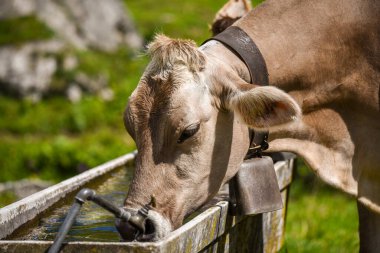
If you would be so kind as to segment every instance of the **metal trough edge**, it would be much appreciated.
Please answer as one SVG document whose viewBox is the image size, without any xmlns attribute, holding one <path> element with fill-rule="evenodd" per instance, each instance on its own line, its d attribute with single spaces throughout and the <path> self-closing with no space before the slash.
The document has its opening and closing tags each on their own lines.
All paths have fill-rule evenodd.
<svg viewBox="0 0 380 253">
<path fill-rule="evenodd" d="M 33 219 L 39 214 L 67 195 L 93 179 L 105 174 L 133 160 L 136 156 L 136 152 L 132 152 L 112 160 L 80 174 L 43 190 L 18 201 L 5 207 L 0 209 L 0 239 L 4 238 L 9 235 L 26 222 Z"/>
</svg>

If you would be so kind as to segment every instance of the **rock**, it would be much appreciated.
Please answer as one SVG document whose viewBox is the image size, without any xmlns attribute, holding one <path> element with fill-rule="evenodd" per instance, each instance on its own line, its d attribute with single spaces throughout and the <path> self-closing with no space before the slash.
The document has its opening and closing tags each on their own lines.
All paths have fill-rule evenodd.
<svg viewBox="0 0 380 253">
<path fill-rule="evenodd" d="M 0 48 L 0 92 L 11 94 L 37 101 L 51 89 L 55 94 L 65 93 L 72 103 L 80 100 L 83 92 L 97 94 L 104 100 L 113 100 L 113 92 L 108 88 L 108 78 L 103 76 L 89 77 L 81 72 L 72 79 L 72 74 L 77 73 L 78 59 L 68 49 L 68 43 L 79 49 L 93 48 L 105 51 L 115 51 L 118 47 L 126 45 L 133 49 L 141 49 L 143 45 L 143 40 L 136 31 L 128 11 L 121 0 L 64 0 L 9 0 L 0 2 L 0 19 L 20 17 L 28 15 L 34 15 L 54 31 L 58 38 L 53 40 L 27 43 L 20 46 L 7 46 Z M 65 78 L 69 76 L 65 83 L 58 81 L 56 87 L 50 87 L 52 79 L 56 72 Z M 78 86 L 66 87 L 70 82 L 74 82 Z M 65 55 L 68 50 L 69 54 Z"/>
<path fill-rule="evenodd" d="M 75 80 L 82 88 L 84 90 L 90 93 L 96 93 L 100 91 L 108 86 L 108 80 L 105 76 L 101 75 L 92 78 L 81 72 L 76 75 Z"/>
<path fill-rule="evenodd" d="M 40 180 L 34 180 L 22 179 L 24 180 L 16 181 L 12 182 L 0 183 L 0 193 L 9 192 L 11 192 L 15 194 L 18 199 L 24 198 L 28 196 L 44 189 L 52 185 L 52 184 L 53 183 Z"/>
<path fill-rule="evenodd" d="M 62 67 L 64 71 L 70 71 L 75 69 L 78 65 L 78 59 L 73 55 L 67 55 L 69 56 L 65 56 L 63 61 L 63 65 Z"/>
<path fill-rule="evenodd" d="M 35 15 L 59 36 L 79 49 L 93 48 L 109 52 L 114 51 L 121 45 L 125 45 L 135 50 L 140 50 L 143 46 L 143 41 L 141 37 L 137 32 L 133 22 L 130 17 L 130 14 L 121 0 L 68 0 L 64 1 L 58 0 L 8 0 L 4 1 L 0 1 L 0 19 L 19 17 L 29 15 Z"/>
<path fill-rule="evenodd" d="M 81 100 L 83 92 L 92 94 L 96 94 L 104 101 L 109 101 L 113 100 L 114 96 L 114 92 L 108 86 L 108 80 L 105 76 L 101 75 L 95 77 L 91 77 L 81 72 L 75 76 L 75 82 L 71 83 L 69 87 L 66 91 L 66 95 L 69 100 L 74 103 L 78 102 Z"/>
<path fill-rule="evenodd" d="M 56 40 L 36 42 L 30 43 L 19 47 L 13 46 L 9 46 L 0 48 L 0 92 L 27 98 L 35 102 L 39 101 L 43 95 L 47 94 L 51 88 L 50 86 L 53 76 L 59 68 L 65 71 L 74 71 L 78 64 L 78 59 L 72 55 L 64 55 L 65 47 L 63 42 Z M 65 92 L 67 97 L 71 102 L 75 103 L 81 100 L 83 92 L 94 94 L 98 94 L 102 99 L 107 101 L 113 99 L 113 93 L 108 87 L 108 78 L 102 75 L 90 77 L 80 71 L 74 78 L 73 82 L 66 88 L 61 89 L 59 92 Z M 63 61 L 58 65 L 58 54 L 63 55 Z"/>
<path fill-rule="evenodd" d="M 7 46 L 0 49 L 0 91 L 24 97 L 29 97 L 33 100 L 38 100 L 44 92 L 48 90 L 51 80 L 51 79 L 57 68 L 57 61 L 55 57 L 48 54 L 60 52 L 64 49 L 64 44 L 59 41 L 53 40 L 51 41 L 30 43 L 20 47 Z"/>
<path fill-rule="evenodd" d="M 38 0 L 37 16 L 51 29 L 58 35 L 74 46 L 79 49 L 86 49 L 86 42 L 82 39 L 78 33 L 77 27 L 75 23 L 69 15 L 71 11 L 64 11 L 64 3 L 65 2 L 61 1 L 63 5 L 53 0 Z M 79 4 L 82 1 L 78 1 Z"/>
<path fill-rule="evenodd" d="M 80 87 L 76 84 L 74 83 L 70 85 L 66 92 L 67 97 L 72 103 L 76 103 L 80 101 L 82 97 L 82 91 Z"/>
<path fill-rule="evenodd" d="M 99 93 L 100 98 L 104 101 L 112 101 L 114 98 L 114 94 L 113 90 L 109 88 L 104 88 L 106 89 L 102 89 Z"/>
<path fill-rule="evenodd" d="M 141 37 L 137 32 L 128 10 L 121 0 L 68 0 L 64 1 L 60 0 L 7 0 L 5 1 L 0 1 L 0 19 L 13 18 L 30 15 L 35 15 L 41 20 L 58 35 L 79 49 L 84 49 L 89 47 L 105 51 L 114 51 L 121 45 L 125 45 L 136 50 L 143 48 L 143 41 Z"/>
<path fill-rule="evenodd" d="M 69 13 L 68 16 L 73 20 L 76 27 L 77 34 L 83 39 L 85 44 L 94 48 L 106 51 L 114 51 L 121 44 L 126 44 L 135 49 L 140 49 L 142 46 L 142 39 L 137 34 L 131 19 L 126 14 L 126 8 L 120 0 L 83 0 L 79 1 L 75 0 L 65 0 L 64 4 Z M 49 20 L 57 18 L 55 16 L 51 16 Z"/>
<path fill-rule="evenodd" d="M 0 1 L 0 19 L 13 18 L 19 17 L 22 16 L 30 15 L 34 13 L 36 9 L 36 1 L 34 0 L 26 0 L 28 1 L 22 0 L 7 0 L 3 1 Z"/>
</svg>

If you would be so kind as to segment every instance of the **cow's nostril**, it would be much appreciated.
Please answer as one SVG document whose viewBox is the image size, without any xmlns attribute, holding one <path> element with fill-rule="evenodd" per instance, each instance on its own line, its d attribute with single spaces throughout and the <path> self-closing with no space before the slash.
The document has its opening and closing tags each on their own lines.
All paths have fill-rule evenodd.
<svg viewBox="0 0 380 253">
<path fill-rule="evenodd" d="M 152 221 L 153 220 L 147 219 L 145 223 L 145 234 L 153 234 L 157 231 L 155 231 L 155 227 Z"/>
<path fill-rule="evenodd" d="M 145 220 L 145 230 L 144 234 L 138 235 L 137 240 L 140 241 L 150 241 L 154 240 L 156 231 L 156 229 L 152 220 L 148 218 L 148 219 Z"/>
</svg>

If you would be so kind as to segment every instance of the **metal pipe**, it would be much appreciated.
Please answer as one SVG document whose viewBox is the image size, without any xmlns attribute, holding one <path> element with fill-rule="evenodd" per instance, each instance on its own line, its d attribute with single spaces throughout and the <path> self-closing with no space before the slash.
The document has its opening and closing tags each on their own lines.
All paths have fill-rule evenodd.
<svg viewBox="0 0 380 253">
<path fill-rule="evenodd" d="M 65 238 L 65 237 L 73 224 L 77 215 L 78 214 L 83 203 L 77 200 L 75 200 L 74 204 L 73 204 L 68 213 L 56 236 L 54 241 L 51 247 L 49 248 L 48 253 L 55 253 L 59 252 L 62 244 Z"/>
<path fill-rule="evenodd" d="M 121 219 L 126 222 L 131 218 L 131 214 L 123 209 L 116 206 L 112 203 L 108 201 L 100 196 L 97 196 L 95 191 L 91 189 L 84 188 L 75 196 L 75 200 L 58 232 L 52 245 L 49 249 L 47 253 L 56 253 L 60 251 L 63 242 L 67 234 L 74 223 L 75 219 L 78 214 L 83 203 L 89 200 L 94 202 L 104 208 L 108 211 L 114 214 L 116 217 Z"/>
<path fill-rule="evenodd" d="M 84 202 L 90 200 L 94 202 L 105 209 L 113 214 L 118 218 L 125 222 L 129 221 L 131 225 L 132 225 L 140 231 L 136 234 L 144 234 L 145 230 L 145 221 L 147 217 L 152 204 L 154 204 L 154 200 L 153 196 L 151 202 L 138 210 L 137 214 L 132 216 L 129 212 L 115 205 L 102 197 L 97 195 L 95 191 L 91 189 L 85 188 L 79 191 L 75 197 L 75 201 L 69 211 L 64 221 L 59 230 L 51 247 L 49 248 L 48 253 L 56 253 L 60 251 L 63 242 L 67 234 L 72 226 L 79 211 Z"/>
<path fill-rule="evenodd" d="M 98 195 L 95 195 L 88 199 L 94 202 L 108 211 L 112 213 L 118 218 L 122 219 L 123 221 L 127 221 L 131 218 L 131 214 L 123 209 L 123 208 L 118 207 L 112 203 Z"/>
</svg>

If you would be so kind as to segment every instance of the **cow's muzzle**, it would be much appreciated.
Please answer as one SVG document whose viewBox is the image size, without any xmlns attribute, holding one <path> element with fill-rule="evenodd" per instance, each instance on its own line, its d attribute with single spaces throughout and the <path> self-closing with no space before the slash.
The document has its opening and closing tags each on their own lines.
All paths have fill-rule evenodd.
<svg viewBox="0 0 380 253">
<path fill-rule="evenodd" d="M 149 210 L 150 210 L 149 206 L 145 206 L 137 211 L 132 209 L 126 209 L 131 215 L 128 220 L 122 219 L 116 219 L 115 224 L 116 227 L 123 240 L 128 241 L 153 241 L 156 237 L 156 229 L 153 221 L 149 217 Z"/>
</svg>

